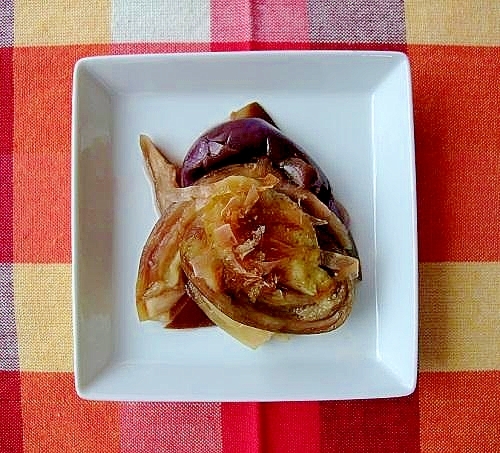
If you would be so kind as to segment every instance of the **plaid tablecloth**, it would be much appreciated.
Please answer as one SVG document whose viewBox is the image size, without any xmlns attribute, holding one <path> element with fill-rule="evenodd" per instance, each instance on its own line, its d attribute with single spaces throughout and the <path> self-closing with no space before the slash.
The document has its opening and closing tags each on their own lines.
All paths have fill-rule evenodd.
<svg viewBox="0 0 500 453">
<path fill-rule="evenodd" d="M 354 1 L 326 0 L 129 0 L 50 1 L 0 0 L 0 452 L 241 452 L 499 452 L 500 448 L 500 5 L 499 0 L 360 0 Z M 406 51 L 412 65 L 416 144 L 419 238 L 420 304 L 419 378 L 416 393 L 404 398 L 334 402 L 230 403 L 118 403 L 82 401 L 75 395 L 72 368 L 70 237 L 70 99 L 73 65 L 79 57 L 102 54 L 193 51 L 252 50 L 261 49 L 386 49 Z"/>
</svg>

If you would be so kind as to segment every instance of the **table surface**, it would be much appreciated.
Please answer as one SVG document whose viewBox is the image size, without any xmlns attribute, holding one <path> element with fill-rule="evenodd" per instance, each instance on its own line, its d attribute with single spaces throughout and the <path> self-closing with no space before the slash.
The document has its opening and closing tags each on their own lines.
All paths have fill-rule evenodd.
<svg viewBox="0 0 500 453">
<path fill-rule="evenodd" d="M 2 0 L 0 14 L 0 451 L 149 452 L 153 451 L 184 452 L 487 452 L 500 451 L 500 144 L 500 3 L 496 0 L 467 1 L 395 0 L 333 1 L 315 0 L 194 0 L 176 1 L 114 0 L 62 2 L 30 2 L 26 0 Z M 376 400 L 258 403 L 124 403 L 83 401 L 75 395 L 72 359 L 70 207 L 70 143 L 72 71 L 75 61 L 84 56 L 155 52 L 233 51 L 266 49 L 363 49 L 398 50 L 407 53 L 412 68 L 416 151 L 419 241 L 419 370 L 417 390 L 408 397 Z"/>
</svg>

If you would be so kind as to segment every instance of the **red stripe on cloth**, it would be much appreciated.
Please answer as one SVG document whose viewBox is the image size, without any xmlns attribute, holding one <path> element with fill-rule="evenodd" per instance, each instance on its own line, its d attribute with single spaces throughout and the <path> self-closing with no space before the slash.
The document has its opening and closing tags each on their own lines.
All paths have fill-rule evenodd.
<svg viewBox="0 0 500 453">
<path fill-rule="evenodd" d="M 118 403 L 86 401 L 79 398 L 75 393 L 74 386 L 73 373 L 21 372 L 21 376 L 24 437 L 24 453 L 47 452 L 64 452 L 111 453 L 120 451 L 119 412 L 119 407 Z"/>
<path fill-rule="evenodd" d="M 339 42 L 323 43 L 292 41 L 271 42 L 269 41 L 247 41 L 243 42 L 231 41 L 225 42 L 212 42 L 210 45 L 210 50 L 219 52 L 224 51 L 272 50 L 361 50 L 370 51 L 370 50 L 407 52 L 407 44 L 378 43 L 343 43 Z"/>
<path fill-rule="evenodd" d="M 313 453 L 320 453 L 321 449 L 321 422 L 320 403 L 316 402 L 285 402 L 281 403 L 264 403 L 261 408 L 262 437 L 262 450 L 271 453 L 300 453 L 304 452 Z"/>
<path fill-rule="evenodd" d="M 21 390 L 20 373 L 16 371 L 4 371 L 0 370 L 0 451 L 5 452 L 14 453 L 23 452 L 23 423 L 21 405 Z"/>
<path fill-rule="evenodd" d="M 221 408 L 222 420 L 223 453 L 259 453 L 263 451 L 260 446 L 261 442 L 260 421 L 259 403 L 223 403 Z"/>
<path fill-rule="evenodd" d="M 419 452 L 419 426 L 418 391 L 407 397 L 388 399 L 321 402 L 321 425 L 322 429 L 321 448 L 321 453 L 379 453 L 414 453 Z"/>
<path fill-rule="evenodd" d="M 500 226 L 498 214 L 500 210 L 500 84 L 497 77 L 500 72 L 500 47 L 474 47 L 411 45 L 408 49 L 413 75 L 414 115 L 416 148 L 419 243 L 419 260 L 428 262 L 447 261 L 500 261 Z"/>
<path fill-rule="evenodd" d="M 419 377 L 420 393 L 420 432 L 421 450 L 430 453 L 447 451 L 452 452 L 500 452 L 500 370 L 476 372 L 472 371 L 452 372 L 422 372 Z"/>
<path fill-rule="evenodd" d="M 0 152 L 0 263 L 13 263 L 13 155 L 5 152 Z M 2 70 L 0 67 L 0 75 Z"/>
<path fill-rule="evenodd" d="M 215 52 L 229 52 L 248 51 L 254 49 L 254 43 L 247 41 L 240 42 L 210 42 L 210 51 Z"/>
<path fill-rule="evenodd" d="M 14 111 L 13 80 L 13 52 L 12 48 L 0 48 L 0 263 L 11 263 L 13 259 L 13 149 Z"/>
<path fill-rule="evenodd" d="M 221 407 L 220 403 L 121 403 L 120 409 L 121 453 L 148 453 L 160 451 L 165 451 L 179 453 L 222 453 L 222 436 Z"/>
<path fill-rule="evenodd" d="M 210 50 L 214 52 L 237 51 L 247 51 L 252 50 L 252 51 L 275 50 L 309 50 L 312 45 L 308 42 L 287 42 L 248 41 L 244 42 L 212 42 L 210 45 Z"/>
</svg>

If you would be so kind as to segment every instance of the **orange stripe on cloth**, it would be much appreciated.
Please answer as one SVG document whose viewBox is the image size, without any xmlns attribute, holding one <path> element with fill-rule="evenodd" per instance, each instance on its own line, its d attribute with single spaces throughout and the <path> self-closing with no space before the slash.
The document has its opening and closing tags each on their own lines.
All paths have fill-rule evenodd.
<svg viewBox="0 0 500 453">
<path fill-rule="evenodd" d="M 47 452 L 62 452 L 111 453 L 120 451 L 119 410 L 119 403 L 84 401 L 75 394 L 73 377 L 72 373 L 49 373 L 21 372 L 21 379 L 24 453 Z"/>
<path fill-rule="evenodd" d="M 456 452 L 500 452 L 500 371 L 489 371 L 491 372 L 420 373 L 419 380 L 420 442 L 421 451 L 427 453 Z"/>
<path fill-rule="evenodd" d="M 109 53 L 110 45 L 77 46 L 14 48 L 14 76 L 14 225 L 14 262 L 70 262 L 70 166 L 71 106 L 72 76 L 74 64 L 80 57 Z"/>
<path fill-rule="evenodd" d="M 421 263 L 419 268 L 420 292 L 419 312 L 420 316 L 419 341 L 419 357 L 420 371 L 443 371 L 500 369 L 500 311 L 497 306 L 500 299 L 500 263 Z"/>
<path fill-rule="evenodd" d="M 14 233 L 14 262 L 49 263 L 69 263 L 71 259 L 71 245 L 70 208 L 71 184 L 70 180 L 71 168 L 71 157 L 69 151 L 65 153 L 53 153 L 34 150 L 30 153 L 19 153 L 14 156 L 13 172 L 14 186 Z"/>
<path fill-rule="evenodd" d="M 408 52 L 412 66 L 415 125 L 419 227 L 419 261 L 429 262 L 444 261 L 500 261 L 500 225 L 498 214 L 500 210 L 500 131 L 498 122 L 500 117 L 500 85 L 497 80 L 500 69 L 500 48 L 444 46 L 424 46 L 408 45 Z"/>
</svg>

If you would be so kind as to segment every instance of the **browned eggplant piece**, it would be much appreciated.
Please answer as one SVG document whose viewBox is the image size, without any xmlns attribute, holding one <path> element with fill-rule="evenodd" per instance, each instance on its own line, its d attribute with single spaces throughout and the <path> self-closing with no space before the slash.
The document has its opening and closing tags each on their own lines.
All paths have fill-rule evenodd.
<svg viewBox="0 0 500 453">
<path fill-rule="evenodd" d="M 344 322 L 351 310 L 354 281 L 357 277 L 357 260 L 353 258 L 327 255 L 330 272 L 323 266 L 325 259 L 319 246 L 311 217 L 302 210 L 300 206 L 289 197 L 272 188 L 258 191 L 257 196 L 248 196 L 252 191 L 251 186 L 247 192 L 231 190 L 222 197 L 211 198 L 199 212 L 195 220 L 185 231 L 180 243 L 181 265 L 186 275 L 188 292 L 200 306 L 205 309 L 207 302 L 234 321 L 266 331 L 301 334 L 325 332 L 337 328 Z M 231 212 L 223 209 L 231 204 Z"/>
<path fill-rule="evenodd" d="M 196 140 L 189 150 L 184 159 L 180 173 L 180 182 L 182 186 L 189 186 L 209 172 L 228 165 L 254 162 L 257 158 L 265 156 L 269 158 L 273 166 L 289 180 L 299 187 L 310 191 L 341 218 L 344 223 L 348 225 L 348 219 L 344 217 L 345 212 L 334 199 L 328 178 L 308 155 L 279 130 L 267 121 L 260 118 L 242 118 L 223 123 L 209 130 Z"/>
</svg>

